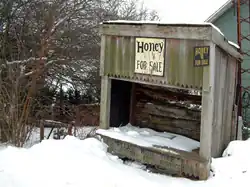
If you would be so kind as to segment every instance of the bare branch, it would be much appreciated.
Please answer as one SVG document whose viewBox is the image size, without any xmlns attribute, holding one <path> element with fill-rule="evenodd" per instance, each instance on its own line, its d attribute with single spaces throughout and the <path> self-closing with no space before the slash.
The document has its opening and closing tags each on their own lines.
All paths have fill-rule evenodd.
<svg viewBox="0 0 250 187">
<path fill-rule="evenodd" d="M 5 62 L 8 64 L 6 65 L 19 64 L 25 64 L 31 62 L 43 60 L 47 60 L 47 57 L 38 58 L 32 57 L 29 58 L 24 60 L 9 61 Z"/>
</svg>

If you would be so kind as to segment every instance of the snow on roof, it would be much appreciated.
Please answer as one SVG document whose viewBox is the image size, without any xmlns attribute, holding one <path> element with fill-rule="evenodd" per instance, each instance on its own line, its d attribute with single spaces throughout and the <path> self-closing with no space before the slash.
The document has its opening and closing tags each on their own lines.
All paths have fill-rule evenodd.
<svg viewBox="0 0 250 187">
<path fill-rule="evenodd" d="M 214 22 L 216 20 L 230 8 L 231 8 L 233 4 L 233 0 L 229 0 L 224 4 L 216 11 L 208 18 L 204 21 L 206 22 Z"/>
<path fill-rule="evenodd" d="M 216 30 L 222 35 L 224 36 L 224 35 L 220 30 L 220 29 L 213 24 L 209 22 L 178 22 L 169 22 L 153 21 L 139 21 L 123 20 L 108 20 L 110 21 L 105 21 L 101 23 L 104 24 L 139 24 L 144 24 L 161 25 L 171 25 L 178 26 L 176 25 L 187 26 L 208 26 L 212 27 Z"/>
<path fill-rule="evenodd" d="M 100 24 L 136 24 L 141 25 L 141 24 L 158 25 L 165 25 L 182 26 L 191 26 L 195 27 L 204 26 L 208 26 L 212 27 L 223 36 L 225 37 L 225 38 L 231 46 L 235 47 L 235 48 L 239 49 L 239 46 L 231 41 L 227 40 L 225 36 L 219 28 L 210 22 L 176 22 L 171 22 L 153 21 L 140 21 L 122 20 L 108 20 L 110 21 L 105 21 Z M 231 0 L 230 1 L 231 3 Z"/>
<path fill-rule="evenodd" d="M 235 43 L 231 41 L 228 41 L 228 43 L 238 49 L 240 48 L 239 45 L 238 45 Z"/>
</svg>

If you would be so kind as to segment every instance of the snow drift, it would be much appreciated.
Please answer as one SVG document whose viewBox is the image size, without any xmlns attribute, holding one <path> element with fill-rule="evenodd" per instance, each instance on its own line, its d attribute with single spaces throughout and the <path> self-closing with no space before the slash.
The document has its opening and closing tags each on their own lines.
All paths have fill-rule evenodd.
<svg viewBox="0 0 250 187">
<path fill-rule="evenodd" d="M 212 170 L 211 177 L 206 181 L 193 181 L 181 178 L 177 178 L 149 173 L 141 169 L 135 164 L 126 165 L 118 158 L 107 153 L 107 146 L 96 139 L 90 138 L 84 140 L 80 140 L 74 137 L 68 136 L 63 140 L 45 140 L 27 149 L 11 147 L 4 148 L 0 150 L 0 186 L 7 187 L 87 187 L 124 187 L 133 186 L 156 187 L 204 186 L 233 186 L 247 182 L 250 177 L 250 141 L 232 141 L 225 151 L 222 158 L 213 159 L 212 164 Z"/>
</svg>

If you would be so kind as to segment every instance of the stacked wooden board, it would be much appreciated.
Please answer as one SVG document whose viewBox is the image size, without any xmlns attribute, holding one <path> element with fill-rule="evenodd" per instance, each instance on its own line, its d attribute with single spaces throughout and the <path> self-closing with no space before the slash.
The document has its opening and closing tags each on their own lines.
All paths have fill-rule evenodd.
<svg viewBox="0 0 250 187">
<path fill-rule="evenodd" d="M 136 89 L 135 120 L 135 124 L 141 127 L 146 127 L 160 131 L 165 131 L 180 134 L 199 141 L 200 139 L 200 131 L 201 111 L 200 102 L 201 96 L 178 92 L 173 91 L 159 87 L 146 86 L 137 84 Z"/>
</svg>

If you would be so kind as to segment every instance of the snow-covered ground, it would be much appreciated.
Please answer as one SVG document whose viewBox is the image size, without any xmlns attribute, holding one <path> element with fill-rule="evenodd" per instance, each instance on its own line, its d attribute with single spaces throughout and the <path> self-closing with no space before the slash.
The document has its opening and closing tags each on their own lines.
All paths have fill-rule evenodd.
<svg viewBox="0 0 250 187">
<path fill-rule="evenodd" d="M 25 148 L 28 148 L 40 142 L 40 128 L 34 128 L 29 139 L 28 140 L 24 145 Z M 83 127 L 76 127 L 76 129 L 73 128 L 73 133 L 75 130 L 76 137 L 80 138 L 78 139 L 83 139 L 97 127 L 94 126 L 87 126 Z M 48 139 L 53 139 L 53 132 L 52 132 L 50 136 L 49 136 L 51 129 L 52 128 L 45 128 L 44 131 L 44 135 L 45 139 L 50 138 Z M 6 146 L 2 145 L 0 145 L 0 149 Z M 55 131 L 57 130 L 56 127 L 53 131 Z M 64 130 L 67 131 L 66 127 Z"/>
<path fill-rule="evenodd" d="M 225 151 L 222 158 L 212 159 L 212 165 L 213 173 L 207 181 L 192 181 L 188 179 L 171 177 L 157 174 L 153 174 L 141 169 L 144 166 L 134 163 L 129 163 L 125 164 L 118 158 L 107 153 L 107 148 L 105 144 L 94 138 L 89 138 L 82 140 L 68 135 L 64 140 L 55 140 L 51 139 L 42 141 L 29 148 L 21 148 L 9 147 L 0 149 L 0 186 L 3 187 L 90 187 L 124 187 L 133 186 L 156 187 L 165 187 L 198 186 L 207 187 L 236 186 L 242 184 L 248 184 L 250 177 L 250 140 L 244 141 L 235 141 L 231 143 Z"/>
<path fill-rule="evenodd" d="M 103 135 L 113 138 L 136 144 L 143 147 L 149 147 L 158 146 L 169 147 L 173 148 L 190 152 L 195 149 L 196 149 L 200 147 L 200 143 L 199 142 L 183 136 L 177 134 L 166 132 L 162 132 L 160 133 L 148 128 L 139 128 L 129 124 L 127 125 L 122 127 L 116 128 L 111 128 L 107 130 L 99 129 L 95 132 Z"/>
</svg>

